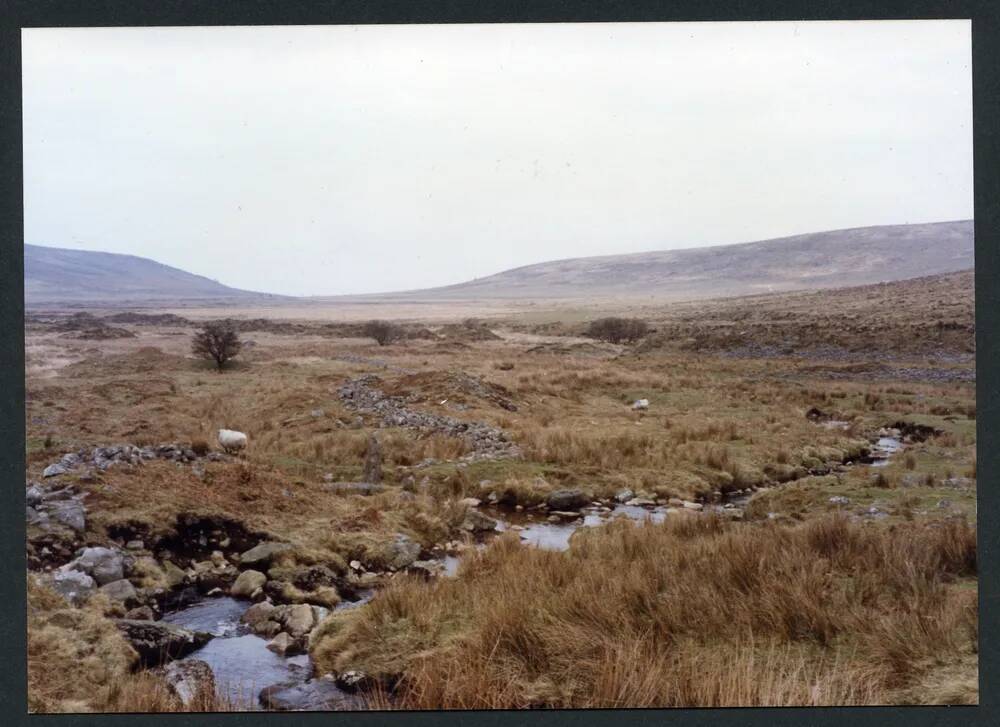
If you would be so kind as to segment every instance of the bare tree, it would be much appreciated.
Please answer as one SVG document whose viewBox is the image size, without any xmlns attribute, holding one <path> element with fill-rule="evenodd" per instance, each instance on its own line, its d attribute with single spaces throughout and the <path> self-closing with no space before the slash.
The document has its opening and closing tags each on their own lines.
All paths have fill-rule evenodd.
<svg viewBox="0 0 1000 727">
<path fill-rule="evenodd" d="M 591 321 L 586 334 L 590 337 L 614 343 L 631 343 L 645 336 L 649 331 L 649 326 L 644 320 L 613 317 L 609 317 Z"/>
<path fill-rule="evenodd" d="M 365 324 L 363 328 L 364 335 L 374 339 L 381 346 L 391 343 L 403 337 L 403 331 L 401 327 L 390 322 L 379 320 L 373 320 Z"/>
<path fill-rule="evenodd" d="M 192 352 L 199 357 L 214 361 L 218 370 L 222 371 L 226 364 L 239 353 L 242 345 L 232 320 L 207 322 L 194 336 L 192 343 Z"/>
</svg>

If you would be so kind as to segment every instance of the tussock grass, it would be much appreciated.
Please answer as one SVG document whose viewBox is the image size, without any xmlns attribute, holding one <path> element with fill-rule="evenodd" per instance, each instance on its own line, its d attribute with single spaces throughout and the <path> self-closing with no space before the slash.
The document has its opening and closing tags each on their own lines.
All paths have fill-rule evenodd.
<svg viewBox="0 0 1000 727">
<path fill-rule="evenodd" d="M 975 530 L 956 520 L 935 527 L 869 528 L 835 515 L 791 528 L 775 525 L 737 526 L 711 517 L 679 516 L 659 526 L 621 522 L 577 534 L 568 553 L 531 549 L 506 536 L 463 564 L 458 579 L 430 583 L 398 578 L 363 611 L 330 616 L 314 639 L 311 650 L 321 670 L 364 669 L 390 682 L 400 678 L 401 705 L 406 708 L 473 708 L 877 704 L 921 675 L 930 661 L 956 657 L 971 650 L 976 614 L 975 592 L 949 585 L 976 572 Z"/>
</svg>

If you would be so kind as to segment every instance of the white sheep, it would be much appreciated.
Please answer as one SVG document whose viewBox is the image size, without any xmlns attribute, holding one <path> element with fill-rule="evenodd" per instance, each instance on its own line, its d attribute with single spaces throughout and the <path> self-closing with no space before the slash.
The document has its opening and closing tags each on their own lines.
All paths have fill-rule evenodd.
<svg viewBox="0 0 1000 727">
<path fill-rule="evenodd" d="M 632 404 L 632 409 L 637 411 L 646 410 L 649 408 L 649 403 L 648 399 L 638 399 Z"/>
<path fill-rule="evenodd" d="M 223 449 L 229 454 L 233 454 L 246 448 L 247 444 L 247 436 L 245 433 L 233 430 L 224 429 L 220 429 L 218 433 L 218 440 Z"/>
</svg>

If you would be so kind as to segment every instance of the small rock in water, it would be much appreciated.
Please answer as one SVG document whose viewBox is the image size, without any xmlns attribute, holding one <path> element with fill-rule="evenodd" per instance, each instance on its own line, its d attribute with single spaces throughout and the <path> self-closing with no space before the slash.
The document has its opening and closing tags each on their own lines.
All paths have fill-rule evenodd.
<svg viewBox="0 0 1000 727">
<path fill-rule="evenodd" d="M 703 504 L 691 501 L 683 501 L 682 505 L 684 509 L 699 511 L 703 510 Z"/>
<path fill-rule="evenodd" d="M 291 647 L 292 643 L 292 639 L 287 632 L 281 632 L 270 641 L 266 646 L 267 649 L 280 656 L 285 656 Z"/>
<path fill-rule="evenodd" d="M 267 579 L 263 573 L 253 570 L 247 570 L 239 575 L 230 590 L 231 595 L 239 597 L 250 597 L 253 593 L 264 585 Z"/>
</svg>

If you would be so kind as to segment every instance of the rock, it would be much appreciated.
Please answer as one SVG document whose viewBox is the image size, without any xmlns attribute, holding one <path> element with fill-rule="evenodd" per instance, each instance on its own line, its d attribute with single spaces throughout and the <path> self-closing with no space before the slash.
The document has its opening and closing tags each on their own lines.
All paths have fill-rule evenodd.
<svg viewBox="0 0 1000 727">
<path fill-rule="evenodd" d="M 549 520 L 555 522 L 565 520 L 574 520 L 580 518 L 580 513 L 577 511 L 557 511 L 559 510 L 550 512 Z"/>
<path fill-rule="evenodd" d="M 842 507 L 850 505 L 851 500 L 845 496 L 837 495 L 829 498 L 829 503 L 835 505 Z"/>
<path fill-rule="evenodd" d="M 266 646 L 267 649 L 280 656 L 286 656 L 292 647 L 292 639 L 288 633 L 282 632 L 276 635 Z"/>
<path fill-rule="evenodd" d="M 684 509 L 696 511 L 703 511 L 703 504 L 691 501 L 682 501 L 682 506 Z"/>
<path fill-rule="evenodd" d="M 263 587 L 267 580 L 266 575 L 256 570 L 248 570 L 241 573 L 236 579 L 230 589 L 230 594 L 235 597 L 244 597 L 249 598 L 258 589 Z"/>
<path fill-rule="evenodd" d="M 96 589 L 97 585 L 91 576 L 81 571 L 70 569 L 60 570 L 53 573 L 51 584 L 52 588 L 74 605 L 78 605 L 87 599 Z"/>
<path fill-rule="evenodd" d="M 115 580 L 101 586 L 99 590 L 110 598 L 111 600 L 126 603 L 135 601 L 137 597 L 137 592 L 131 582 L 126 579 Z"/>
<path fill-rule="evenodd" d="M 476 508 L 481 505 L 481 501 L 479 498 L 471 497 L 460 499 L 459 504 L 471 508 Z"/>
<path fill-rule="evenodd" d="M 181 585 L 186 581 L 188 577 L 186 573 L 171 561 L 167 560 L 163 562 L 162 568 L 166 577 L 168 587 L 175 588 Z"/>
<path fill-rule="evenodd" d="M 63 475 L 68 473 L 70 469 L 61 463 L 54 463 L 47 466 L 43 471 L 43 477 L 48 478 Z"/>
<path fill-rule="evenodd" d="M 312 607 L 306 603 L 293 605 L 276 607 L 272 617 L 277 616 L 276 620 L 284 626 L 287 633 L 294 638 L 300 637 L 309 633 L 315 625 L 315 615 Z"/>
<path fill-rule="evenodd" d="M 357 560 L 353 560 L 349 562 L 349 567 L 354 570 L 361 570 L 362 568 L 362 564 Z"/>
<path fill-rule="evenodd" d="M 563 489 L 552 492 L 547 499 L 547 504 L 550 509 L 563 511 L 572 510 L 577 510 L 585 506 L 590 500 L 581 489 L 573 489 Z"/>
<path fill-rule="evenodd" d="M 614 496 L 614 500 L 619 503 L 624 503 L 633 498 L 635 493 L 630 489 L 626 488 L 617 492 Z"/>
<path fill-rule="evenodd" d="M 355 692 L 363 688 L 369 688 L 375 686 L 375 680 L 361 670 L 348 670 L 337 675 L 336 680 L 336 685 L 348 692 Z"/>
<path fill-rule="evenodd" d="M 160 621 L 120 619 L 115 621 L 116 626 L 137 652 L 143 665 L 147 667 L 157 666 L 173 659 L 179 659 L 206 644 L 212 637 L 211 633 L 193 631 Z"/>
<path fill-rule="evenodd" d="M 255 566 L 263 566 L 265 567 L 271 563 L 275 556 L 292 550 L 292 546 L 288 543 L 270 542 L 263 542 L 241 554 L 239 561 L 242 567 Z"/>
<path fill-rule="evenodd" d="M 141 540 L 131 540 L 126 543 L 126 549 L 131 550 L 144 550 L 144 542 Z"/>
<path fill-rule="evenodd" d="M 632 409 L 637 411 L 648 410 L 649 406 L 649 402 L 648 399 L 637 399 L 632 405 Z"/>
<path fill-rule="evenodd" d="M 649 507 L 653 507 L 657 504 L 655 500 L 651 498 L 641 497 L 636 497 L 629 500 L 625 503 L 630 506 Z"/>
<path fill-rule="evenodd" d="M 163 677 L 171 691 L 176 695 L 185 706 L 191 706 L 199 697 L 210 701 L 216 690 L 214 675 L 210 666 L 206 662 L 195 659 L 170 662 L 158 671 Z"/>
<path fill-rule="evenodd" d="M 322 409 L 314 409 L 310 411 L 310 416 L 314 418 L 323 418 L 325 415 L 325 411 Z"/>
<path fill-rule="evenodd" d="M 330 675 L 295 684 L 278 684 L 264 688 L 258 695 L 258 702 L 266 709 L 278 711 L 337 711 L 360 710 L 365 708 L 365 703 L 357 697 L 347 694 L 338 687 Z"/>
<path fill-rule="evenodd" d="M 152 609 L 148 606 L 141 606 L 127 611 L 125 618 L 132 620 L 155 620 L 155 615 Z"/>
<path fill-rule="evenodd" d="M 75 570 L 80 570 L 92 576 L 99 585 L 104 585 L 124 578 L 124 559 L 121 553 L 109 548 L 99 547 L 84 548 L 78 557 L 68 565 Z"/>
<path fill-rule="evenodd" d="M 50 512 L 52 518 L 75 531 L 82 532 L 85 528 L 85 509 L 82 503 L 77 500 L 70 500 L 66 501 L 51 503 Z"/>
<path fill-rule="evenodd" d="M 44 491 L 37 485 L 31 485 L 26 490 L 25 498 L 27 505 L 33 507 L 39 505 L 42 501 L 44 497 Z"/>
<path fill-rule="evenodd" d="M 270 619 L 275 607 L 272 603 L 265 601 L 252 605 L 241 617 L 241 621 L 245 623 L 252 628 Z"/>
<path fill-rule="evenodd" d="M 397 534 L 389 549 L 389 553 L 387 559 L 387 566 L 394 570 L 400 570 L 410 565 L 419 557 L 420 551 L 420 545 L 404 534 Z"/>
<path fill-rule="evenodd" d="M 476 510 L 469 510 L 466 514 L 461 526 L 462 529 L 471 532 L 485 532 L 497 530 L 498 522 L 494 519 Z"/>
</svg>

